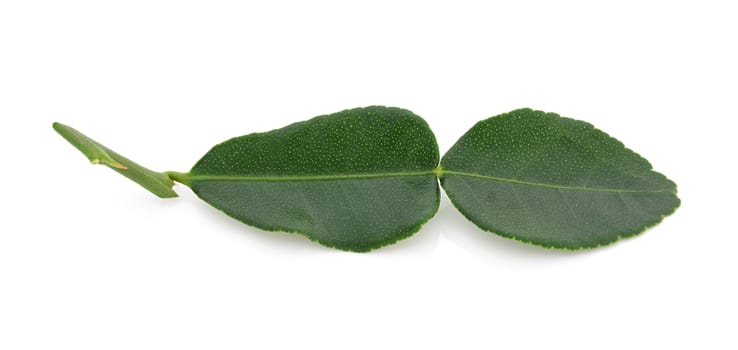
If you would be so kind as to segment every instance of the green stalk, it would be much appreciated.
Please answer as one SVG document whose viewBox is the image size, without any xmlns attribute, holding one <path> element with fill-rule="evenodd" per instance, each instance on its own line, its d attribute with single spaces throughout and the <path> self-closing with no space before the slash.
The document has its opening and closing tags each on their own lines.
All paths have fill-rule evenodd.
<svg viewBox="0 0 738 350">
<path fill-rule="evenodd" d="M 173 180 L 165 173 L 156 172 L 142 166 L 126 158 L 88 137 L 71 127 L 58 123 L 54 123 L 53 128 L 70 143 L 80 151 L 94 164 L 101 164 L 107 166 L 113 170 L 137 183 L 159 197 L 164 198 L 168 198 L 179 197 L 172 188 L 174 184 Z"/>
</svg>

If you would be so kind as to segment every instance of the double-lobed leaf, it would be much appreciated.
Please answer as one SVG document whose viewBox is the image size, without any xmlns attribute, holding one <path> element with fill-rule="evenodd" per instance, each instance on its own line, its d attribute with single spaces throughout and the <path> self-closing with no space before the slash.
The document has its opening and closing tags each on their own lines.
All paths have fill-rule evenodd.
<svg viewBox="0 0 738 350">
<path fill-rule="evenodd" d="M 413 234 L 436 213 L 439 205 L 439 180 L 452 202 L 463 215 L 482 229 L 513 239 L 552 248 L 575 249 L 596 247 L 636 234 L 657 223 L 680 206 L 675 184 L 652 169 L 648 161 L 626 148 L 623 144 L 587 123 L 531 109 L 522 109 L 499 115 L 477 123 L 440 159 L 435 137 L 425 121 L 408 110 L 373 105 L 321 116 L 272 131 L 237 137 L 215 146 L 196 163 L 189 173 L 157 173 L 139 166 L 71 128 L 55 123 L 55 129 L 93 161 L 105 164 L 162 197 L 177 196 L 170 188 L 173 179 L 188 186 L 203 200 L 237 220 L 265 230 L 298 233 L 327 246 L 349 251 L 366 251 L 388 245 Z"/>
</svg>

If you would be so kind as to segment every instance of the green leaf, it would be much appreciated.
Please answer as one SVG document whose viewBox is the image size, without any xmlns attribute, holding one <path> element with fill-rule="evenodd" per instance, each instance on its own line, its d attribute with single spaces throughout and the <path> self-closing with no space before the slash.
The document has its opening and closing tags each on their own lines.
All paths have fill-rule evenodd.
<svg viewBox="0 0 738 350">
<path fill-rule="evenodd" d="M 436 213 L 439 205 L 438 178 L 455 206 L 480 228 L 510 238 L 547 247 L 569 249 L 592 248 L 634 235 L 659 222 L 679 206 L 675 183 L 653 170 L 648 162 L 603 132 L 586 123 L 544 112 L 521 109 L 479 122 L 458 141 L 440 162 L 435 138 L 425 121 L 408 110 L 375 106 L 348 110 L 298 123 L 277 130 L 238 137 L 215 146 L 187 173 L 170 172 L 158 173 L 138 165 L 68 126 L 54 122 L 54 129 L 95 163 L 104 164 L 141 185 L 159 197 L 177 197 L 172 188 L 173 180 L 189 186 L 203 200 L 244 223 L 267 230 L 298 233 L 327 246 L 354 251 L 366 251 L 390 244 L 413 234 Z"/>
<path fill-rule="evenodd" d="M 375 106 L 349 110 L 319 117 L 265 133 L 257 133 L 231 139 L 214 147 L 198 161 L 188 174 L 170 174 L 174 179 L 189 185 L 200 198 L 229 215 L 247 224 L 266 230 L 286 231 L 301 234 L 324 245 L 350 251 L 366 251 L 390 244 L 413 234 L 436 213 L 439 203 L 439 187 L 434 171 L 439 161 L 438 148 L 433 134 L 424 120 L 407 110 Z"/>
<path fill-rule="evenodd" d="M 94 164 L 102 164 L 107 166 L 115 171 L 137 183 L 159 197 L 165 198 L 178 197 L 177 193 L 172 188 L 174 182 L 165 174 L 152 171 L 122 156 L 88 137 L 71 127 L 58 123 L 53 123 L 53 127 L 59 134 L 80 151 Z"/>
<path fill-rule="evenodd" d="M 680 205 L 675 184 L 660 173 L 654 172 L 649 162 L 627 148 L 620 142 L 587 123 L 539 111 L 521 109 L 481 121 L 466 133 L 448 152 L 441 161 L 442 171 L 441 183 L 454 205 L 470 220 L 482 229 L 510 238 L 547 247 L 569 249 L 589 248 L 607 244 L 624 237 L 635 235 L 656 224 Z"/>
</svg>

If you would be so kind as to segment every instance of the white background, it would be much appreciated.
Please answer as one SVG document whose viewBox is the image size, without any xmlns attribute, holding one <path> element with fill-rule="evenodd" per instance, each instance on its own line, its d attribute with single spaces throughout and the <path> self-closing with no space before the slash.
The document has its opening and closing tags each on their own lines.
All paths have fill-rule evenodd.
<svg viewBox="0 0 738 350">
<path fill-rule="evenodd" d="M 323 1 L 285 2 L 153 1 L 0 1 L 0 115 L 2 119 L 2 218 L 0 222 L 0 349 L 208 349 L 555 348 L 578 349 L 670 348 L 737 349 L 736 253 L 735 126 L 738 91 L 737 14 L 729 1 L 617 1 L 605 6 L 594 2 L 475 2 Z M 69 124 L 130 158 L 156 170 L 187 171 L 212 145 L 236 135 L 273 129 L 318 115 L 373 104 L 402 106 L 424 117 L 435 131 L 442 154 L 477 120 L 525 106 L 589 121 L 640 153 L 679 185 L 682 208 L 657 227 L 640 236 L 601 249 L 576 253 L 543 250 L 484 233 L 465 220 L 444 197 L 438 214 L 412 238 L 364 255 L 327 249 L 298 236 L 258 231 L 224 216 L 179 185 L 180 199 L 161 200 L 106 168 L 93 165 L 51 130 L 53 120 Z"/>
</svg>

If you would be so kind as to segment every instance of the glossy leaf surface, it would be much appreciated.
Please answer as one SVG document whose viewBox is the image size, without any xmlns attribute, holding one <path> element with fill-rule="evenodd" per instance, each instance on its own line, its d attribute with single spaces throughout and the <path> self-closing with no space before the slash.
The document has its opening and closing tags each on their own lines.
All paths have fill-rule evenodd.
<svg viewBox="0 0 738 350">
<path fill-rule="evenodd" d="M 492 117 L 478 123 L 463 136 L 448 152 L 441 161 L 443 172 L 441 183 L 454 205 L 470 220 L 482 229 L 510 238 L 542 246 L 567 249 L 590 248 L 614 242 L 620 238 L 634 235 L 659 222 L 677 208 L 680 202 L 676 194 L 676 185 L 661 174 L 653 171 L 649 162 L 627 148 L 620 142 L 587 123 L 539 111 L 522 109 Z"/>
<path fill-rule="evenodd" d="M 438 148 L 433 134 L 424 120 L 407 110 L 375 106 L 344 111 L 293 124 L 281 129 L 234 138 L 216 146 L 200 159 L 190 172 L 173 178 L 190 186 L 200 198 L 238 220 L 261 229 L 298 233 L 327 246 L 354 251 L 366 251 L 393 243 L 414 233 L 436 212 L 439 204 L 438 182 L 433 172 L 439 161 Z"/>
</svg>

